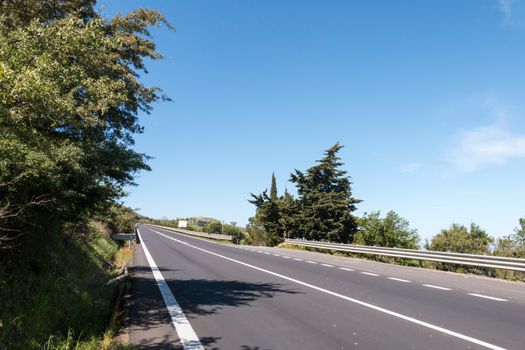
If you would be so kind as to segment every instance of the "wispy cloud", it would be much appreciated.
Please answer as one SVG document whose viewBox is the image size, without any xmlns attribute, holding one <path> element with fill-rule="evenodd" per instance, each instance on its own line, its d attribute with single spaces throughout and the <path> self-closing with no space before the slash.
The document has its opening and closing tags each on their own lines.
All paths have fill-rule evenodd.
<svg viewBox="0 0 525 350">
<path fill-rule="evenodd" d="M 498 124 L 484 126 L 460 133 L 449 159 L 459 170 L 466 172 L 471 172 L 476 170 L 483 166 L 492 164 L 501 165 L 506 163 L 512 158 L 525 157 L 525 135 L 517 135 L 513 134 Z"/>
<path fill-rule="evenodd" d="M 503 22 L 504 24 L 508 24 L 512 23 L 512 0 L 499 0 L 499 7 L 504 16 Z"/>
<path fill-rule="evenodd" d="M 420 165 L 420 164 L 413 162 L 412 162 L 405 165 L 401 168 L 401 171 L 405 173 L 410 173 L 414 172 L 419 169 Z"/>
</svg>

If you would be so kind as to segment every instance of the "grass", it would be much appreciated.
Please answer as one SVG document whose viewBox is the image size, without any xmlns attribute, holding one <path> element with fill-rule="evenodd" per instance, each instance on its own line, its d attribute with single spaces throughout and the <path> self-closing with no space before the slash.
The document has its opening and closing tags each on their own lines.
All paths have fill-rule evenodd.
<svg viewBox="0 0 525 350">
<path fill-rule="evenodd" d="M 48 350 L 133 349 L 111 343 L 116 327 L 110 323 L 120 289 L 119 283 L 108 286 L 104 285 L 129 261 L 130 256 L 126 248 L 119 248 L 106 233 L 99 231 L 91 224 L 84 233 L 74 234 L 55 232 L 54 237 L 44 236 L 20 249 L 12 259 L 5 259 L 0 266 L 0 297 L 2 301 L 0 309 L 0 350 L 19 350 L 43 349 Z"/>
</svg>

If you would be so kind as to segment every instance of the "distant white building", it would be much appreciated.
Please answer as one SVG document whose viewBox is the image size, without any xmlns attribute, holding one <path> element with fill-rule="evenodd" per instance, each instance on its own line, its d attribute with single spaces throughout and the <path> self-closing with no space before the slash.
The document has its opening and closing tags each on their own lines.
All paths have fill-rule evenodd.
<svg viewBox="0 0 525 350">
<path fill-rule="evenodd" d="M 179 220 L 178 223 L 178 227 L 181 228 L 187 228 L 188 226 L 188 221 L 184 220 Z"/>
</svg>

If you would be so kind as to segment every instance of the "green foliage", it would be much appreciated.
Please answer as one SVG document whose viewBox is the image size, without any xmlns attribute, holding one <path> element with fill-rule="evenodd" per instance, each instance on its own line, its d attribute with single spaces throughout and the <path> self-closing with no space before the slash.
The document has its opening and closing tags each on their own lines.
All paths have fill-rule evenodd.
<svg viewBox="0 0 525 350">
<path fill-rule="evenodd" d="M 432 238 L 431 242 L 426 242 L 426 249 L 436 251 L 444 251 L 461 253 L 482 254 L 486 254 L 490 253 L 490 245 L 494 240 L 490 236 L 476 224 L 472 223 L 469 230 L 467 227 L 457 224 L 452 224 L 450 228 L 442 230 L 441 232 Z"/>
<path fill-rule="evenodd" d="M 353 236 L 357 230 L 356 218 L 352 214 L 360 200 L 356 199 L 352 196 L 350 177 L 346 175 L 346 171 L 339 169 L 343 164 L 337 154 L 343 146 L 338 143 L 325 151 L 325 156 L 314 166 L 303 172 L 296 170 L 291 176 L 290 181 L 297 185 L 299 210 L 297 217 L 298 229 L 298 234 L 307 239 L 346 243 L 352 242 Z"/>
<path fill-rule="evenodd" d="M 270 196 L 270 200 L 273 201 L 277 201 L 278 197 L 277 187 L 276 182 L 275 174 L 273 172 L 272 174 L 271 185 Z"/>
<path fill-rule="evenodd" d="M 170 227 L 174 228 L 178 228 L 178 220 L 162 219 L 155 219 L 151 221 L 153 222 L 152 223 L 156 225 Z"/>
<path fill-rule="evenodd" d="M 128 15 L 105 18 L 94 11 L 95 0 L 0 0 L 0 250 L 0 349 L 39 349 L 52 333 L 60 341 L 69 339 L 68 329 L 84 341 L 98 341 L 113 307 L 114 288 L 103 286 L 110 276 L 117 247 L 108 237 L 111 231 L 129 231 L 136 217 L 132 211 L 115 204 L 138 171 L 148 170 L 147 156 L 134 150 L 134 136 L 143 130 L 137 119 L 139 112 L 150 112 L 153 103 L 164 99 L 158 89 L 144 86 L 139 80 L 139 73 L 145 72 L 145 61 L 161 58 L 149 36 L 148 27 L 166 23 L 163 15 L 156 11 L 138 10 Z M 106 223 L 90 223 L 92 218 Z"/>
<path fill-rule="evenodd" d="M 241 242 L 244 238 L 244 234 L 242 232 L 240 228 L 230 225 L 224 225 L 222 231 L 223 234 L 232 236 L 232 241 L 237 244 Z"/>
<path fill-rule="evenodd" d="M 515 228 L 514 233 L 496 240 L 496 242 L 494 250 L 494 254 L 504 256 L 510 257 L 525 258 L 525 218 L 519 218 L 519 227 Z"/>
<path fill-rule="evenodd" d="M 268 237 L 265 241 L 265 245 L 271 245 L 271 242 L 275 242 L 275 244 L 281 243 L 284 236 L 284 233 L 282 225 L 282 214 L 280 206 L 281 200 L 278 196 L 275 175 L 272 173 L 271 192 L 270 196 L 267 195 L 267 190 L 263 191 L 260 195 L 251 194 L 252 199 L 248 201 L 256 206 L 256 214 L 253 223 L 261 226 L 265 233 Z"/>
<path fill-rule="evenodd" d="M 513 240 L 517 242 L 519 245 L 525 249 L 525 217 L 519 219 L 519 227 L 515 228 L 515 232 L 513 236 Z"/>
<path fill-rule="evenodd" d="M 130 208 L 120 205 L 113 204 L 106 215 L 107 215 L 106 219 L 108 222 L 109 229 L 114 233 L 131 233 L 135 231 L 135 227 L 136 223 L 140 221 L 142 217 Z"/>
<path fill-rule="evenodd" d="M 252 194 L 250 202 L 256 206 L 256 213 L 253 223 L 265 231 L 267 235 L 273 236 L 269 241 L 280 243 L 285 238 L 305 238 L 311 240 L 324 240 L 348 243 L 352 241 L 357 228 L 356 218 L 351 213 L 356 210 L 355 204 L 361 201 L 352 197 L 350 177 L 346 175 L 346 171 L 339 169 L 343 164 L 337 154 L 343 146 L 338 143 L 325 151 L 325 157 L 318 161 L 318 165 L 312 167 L 303 172 L 296 170 L 291 176 L 290 181 L 297 186 L 298 198 L 296 199 L 286 191 L 283 196 L 278 197 L 275 177 L 273 173 L 269 197 L 266 190 L 257 195 Z"/>
<path fill-rule="evenodd" d="M 282 232 L 284 238 L 295 237 L 301 236 L 300 235 L 298 220 L 298 214 L 300 210 L 300 205 L 296 199 L 285 189 L 284 195 L 279 199 L 278 204 L 280 214 L 278 220 L 279 232 Z"/>
<path fill-rule="evenodd" d="M 215 234 L 221 234 L 222 232 L 223 227 L 221 222 L 219 221 L 213 221 L 203 227 L 203 231 L 208 233 Z"/>
<path fill-rule="evenodd" d="M 275 235 L 265 230 L 264 226 L 260 223 L 254 218 L 250 218 L 249 223 L 246 227 L 246 231 L 244 234 L 244 239 L 242 242 L 243 244 L 265 246 L 274 246 L 280 243 L 281 239 Z"/>
<path fill-rule="evenodd" d="M 115 286 L 105 286 L 106 281 L 114 276 L 113 262 L 119 251 L 115 242 L 108 238 L 106 232 L 97 231 L 100 225 L 92 223 L 82 228 L 78 228 L 76 234 L 55 232 L 52 240 L 49 234 L 39 242 L 39 247 L 22 247 L 18 250 L 8 252 L 4 258 L 4 264 L 0 265 L 0 298 L 3 302 L 0 308 L 0 319 L 3 325 L 0 329 L 0 349 L 39 349 L 49 338 L 50 333 L 54 335 L 52 342 L 47 348 L 59 348 L 58 343 L 63 347 L 71 332 L 75 334 L 75 342 L 70 342 L 71 348 L 79 342 L 97 344 L 105 330 L 108 318 L 112 311 L 116 291 Z M 19 250 L 25 254 L 25 259 L 20 259 Z"/>
<path fill-rule="evenodd" d="M 109 19 L 102 18 L 93 11 L 94 1 L 29 1 L 0 1 L 0 63 L 2 73 L 0 77 L 0 206 L 1 210 L 0 225 L 8 236 L 15 237 L 21 232 L 26 236 L 33 232 L 25 223 L 36 221 L 35 212 L 54 217 L 61 222 L 77 222 L 97 212 L 104 212 L 114 200 L 122 195 L 124 187 L 133 184 L 133 177 L 137 171 L 149 169 L 146 156 L 133 150 L 133 135 L 142 132 L 137 117 L 139 111 L 149 112 L 153 103 L 163 98 L 158 89 L 145 87 L 138 79 L 138 73 L 144 69 L 144 59 L 160 59 L 153 42 L 148 39 L 148 26 L 165 22 L 164 17 L 156 11 L 138 10 L 126 16 Z"/>
<path fill-rule="evenodd" d="M 384 218 L 381 218 L 379 210 L 378 212 L 367 213 L 361 218 L 358 219 L 359 231 L 355 234 L 353 243 L 372 246 L 393 247 L 415 249 L 419 249 L 419 237 L 416 229 L 411 229 L 408 221 L 393 211 L 389 211 Z"/>
</svg>

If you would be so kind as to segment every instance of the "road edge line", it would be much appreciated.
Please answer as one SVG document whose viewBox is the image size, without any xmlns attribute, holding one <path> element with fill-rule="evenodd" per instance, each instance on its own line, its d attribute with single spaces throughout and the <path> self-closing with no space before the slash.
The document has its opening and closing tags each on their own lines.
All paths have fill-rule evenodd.
<svg viewBox="0 0 525 350">
<path fill-rule="evenodd" d="M 175 298 L 163 276 L 150 253 L 137 227 L 137 234 L 149 265 L 160 291 L 167 309 L 169 313 L 177 334 L 184 350 L 205 350 L 199 339 Z"/>
</svg>

